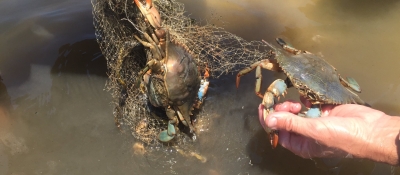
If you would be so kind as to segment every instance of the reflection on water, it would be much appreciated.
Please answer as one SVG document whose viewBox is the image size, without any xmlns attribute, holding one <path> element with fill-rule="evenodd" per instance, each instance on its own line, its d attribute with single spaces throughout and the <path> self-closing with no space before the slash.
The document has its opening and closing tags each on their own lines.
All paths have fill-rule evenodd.
<svg viewBox="0 0 400 175">
<path fill-rule="evenodd" d="M 198 142 L 189 148 L 206 157 L 208 161 L 203 163 L 191 157 L 184 157 L 166 146 L 160 149 L 147 150 L 148 154 L 135 154 L 131 147 L 135 142 L 129 133 L 120 133 L 114 125 L 110 93 L 103 90 L 106 80 L 106 63 L 99 50 L 94 35 L 91 16 L 91 3 L 73 0 L 60 2 L 44 1 L 38 2 L 0 1 L 0 53 L 0 71 L 2 80 L 0 86 L 0 174 L 202 174 L 206 175 L 241 174 L 390 174 L 390 167 L 372 162 L 348 159 L 338 161 L 326 160 L 315 165 L 314 161 L 300 158 L 281 148 L 272 151 L 264 133 L 257 120 L 256 107 L 260 100 L 253 94 L 254 79 L 251 75 L 243 79 L 240 90 L 235 90 L 233 75 L 214 80 L 204 107 L 204 115 L 210 115 L 211 121 L 198 121 L 205 124 L 204 131 L 199 134 Z M 400 115 L 400 78 L 397 71 L 400 64 L 397 58 L 400 53 L 400 35 L 395 34 L 400 30 L 400 2 L 393 0 L 389 0 L 381 2 L 356 0 L 352 1 L 294 0 L 247 1 L 241 0 L 217 1 L 206 0 L 198 1 L 181 0 L 186 4 L 187 10 L 195 19 L 208 19 L 218 17 L 213 23 L 224 25 L 227 30 L 247 39 L 264 39 L 271 42 L 279 35 L 299 48 L 323 55 L 325 59 L 334 65 L 342 75 L 354 77 L 363 88 L 362 98 L 376 108 L 393 115 Z M 280 75 L 274 73 L 264 72 L 264 86 Z M 299 98 L 291 90 L 293 99 Z"/>
</svg>

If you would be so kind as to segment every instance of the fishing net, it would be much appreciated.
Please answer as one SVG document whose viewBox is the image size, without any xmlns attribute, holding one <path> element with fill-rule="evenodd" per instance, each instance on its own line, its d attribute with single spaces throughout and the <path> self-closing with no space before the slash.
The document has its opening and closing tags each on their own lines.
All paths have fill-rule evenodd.
<svg viewBox="0 0 400 175">
<path fill-rule="evenodd" d="M 160 131 L 166 129 L 166 121 L 158 119 L 163 116 L 163 111 L 152 108 L 149 104 L 145 93 L 138 89 L 133 88 L 133 84 L 138 77 L 138 73 L 145 65 L 147 61 L 146 55 L 150 54 L 148 49 L 142 46 L 134 37 L 134 35 L 140 36 L 142 33 L 152 28 L 145 22 L 143 16 L 135 5 L 132 0 L 92 0 L 94 21 L 97 40 L 104 56 L 107 60 L 109 72 L 109 80 L 106 86 L 111 92 L 114 100 L 113 102 L 115 106 L 114 114 L 117 124 L 123 131 L 125 127 L 138 139 L 149 145 L 155 145 L 160 144 L 157 139 L 157 136 Z M 162 20 L 162 26 L 169 31 L 171 41 L 184 45 L 192 52 L 198 66 L 203 68 L 207 65 L 210 71 L 211 78 L 217 78 L 226 73 L 237 73 L 238 70 L 253 63 L 258 60 L 270 58 L 272 55 L 270 46 L 260 41 L 255 41 L 249 42 L 233 34 L 226 31 L 222 28 L 207 23 L 203 25 L 200 21 L 195 20 L 185 16 L 184 5 L 174 0 L 157 0 L 152 3 L 159 10 Z"/>
</svg>

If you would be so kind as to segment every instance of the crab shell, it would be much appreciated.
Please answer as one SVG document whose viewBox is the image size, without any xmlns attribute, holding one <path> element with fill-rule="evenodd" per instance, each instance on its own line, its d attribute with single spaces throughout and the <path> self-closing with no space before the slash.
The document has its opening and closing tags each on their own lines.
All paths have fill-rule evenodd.
<svg viewBox="0 0 400 175">
<path fill-rule="evenodd" d="M 182 112 L 185 117 L 185 114 L 189 115 L 191 107 L 196 99 L 201 80 L 195 60 L 192 57 L 184 48 L 172 42 L 168 44 L 168 58 L 164 65 L 164 75 L 159 74 L 151 75 L 148 80 L 147 87 L 148 90 L 147 93 L 151 104 L 157 107 L 177 106 Z"/>
<path fill-rule="evenodd" d="M 313 104 L 344 104 L 353 103 L 365 105 L 365 102 L 355 93 L 343 85 L 340 80 L 341 78 L 334 67 L 323 59 L 309 52 L 303 52 L 296 55 L 283 50 L 278 50 L 275 58 L 280 66 L 291 82 L 294 87 L 297 88 L 300 94 L 308 99 Z"/>
</svg>

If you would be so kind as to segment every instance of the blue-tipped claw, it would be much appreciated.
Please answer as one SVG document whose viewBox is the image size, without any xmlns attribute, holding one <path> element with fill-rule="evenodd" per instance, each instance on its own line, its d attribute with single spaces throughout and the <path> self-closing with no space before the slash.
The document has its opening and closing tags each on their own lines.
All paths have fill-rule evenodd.
<svg viewBox="0 0 400 175">
<path fill-rule="evenodd" d="M 267 91 L 273 93 L 276 98 L 277 96 L 279 101 L 279 96 L 282 95 L 284 96 L 286 92 L 287 86 L 287 85 L 284 80 L 280 79 L 275 80 L 272 84 L 268 87 Z"/>
<path fill-rule="evenodd" d="M 168 130 L 168 135 L 172 136 L 176 134 L 175 126 L 169 122 L 168 125 L 167 132 Z"/>
<path fill-rule="evenodd" d="M 308 118 L 319 118 L 321 115 L 321 111 L 319 107 L 317 106 L 313 106 L 307 111 L 306 116 Z"/>
<path fill-rule="evenodd" d="M 175 126 L 170 122 L 168 122 L 168 126 L 167 130 L 162 131 L 159 135 L 159 140 L 163 142 L 168 142 L 173 139 L 176 134 Z"/>
<path fill-rule="evenodd" d="M 168 131 L 166 130 L 162 131 L 159 135 L 159 140 L 163 142 L 168 142 L 174 138 L 174 136 L 172 136 L 168 135 Z"/>
<path fill-rule="evenodd" d="M 198 96 L 199 100 L 203 100 L 204 97 L 208 89 L 209 83 L 207 80 L 201 80 L 201 84 L 198 92 Z"/>
<path fill-rule="evenodd" d="M 287 87 L 286 83 L 282 80 L 278 79 L 279 80 L 276 80 L 274 85 L 275 89 L 279 92 L 277 92 L 279 95 L 284 93 L 286 91 Z"/>
</svg>

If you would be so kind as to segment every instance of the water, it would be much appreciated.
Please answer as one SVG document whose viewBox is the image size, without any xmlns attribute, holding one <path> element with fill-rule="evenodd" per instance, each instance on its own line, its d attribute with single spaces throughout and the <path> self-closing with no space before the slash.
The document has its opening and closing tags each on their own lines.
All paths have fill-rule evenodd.
<svg viewBox="0 0 400 175">
<path fill-rule="evenodd" d="M 107 79 L 105 60 L 100 54 L 95 38 L 92 24 L 91 5 L 89 1 L 20 1 L 2 0 L 0 4 L 0 74 L 2 78 L 0 100 L 0 174 L 26 175 L 25 174 L 197 174 L 203 175 L 246 174 L 390 174 L 390 166 L 367 161 L 345 160 L 338 164 L 333 159 L 316 165 L 314 161 L 300 158 L 281 148 L 272 151 L 266 139 L 266 135 L 258 124 L 256 108 L 260 100 L 253 93 L 254 80 L 251 74 L 241 82 L 241 88 L 237 91 L 234 84 L 234 77 L 227 76 L 215 81 L 204 110 L 211 116 L 212 121 L 205 122 L 210 126 L 198 135 L 199 141 L 192 149 L 207 158 L 207 162 L 203 163 L 192 157 L 184 157 L 172 149 L 148 150 L 149 154 L 135 154 L 132 147 L 135 142 L 131 135 L 117 131 L 113 119 L 110 93 L 103 90 Z M 250 40 L 258 40 L 263 39 L 272 42 L 276 36 L 282 37 L 298 48 L 310 51 L 321 55 L 343 75 L 355 78 L 361 86 L 363 91 L 361 97 L 375 108 L 392 115 L 400 115 L 400 77 L 398 71 L 400 63 L 397 59 L 400 54 L 400 35 L 396 35 L 400 28 L 400 2 L 392 0 L 378 2 L 361 0 L 347 1 L 295 0 L 281 1 L 277 0 L 263 1 L 259 0 L 249 1 L 240 0 L 218 1 L 205 0 L 199 1 L 182 0 L 192 17 L 198 19 L 210 19 L 217 16 L 220 20 L 213 23 L 224 26 L 226 30 Z M 264 70 L 264 86 L 279 75 Z M 297 99 L 296 91 L 289 91 L 293 94 L 287 98 Z"/>
</svg>

